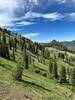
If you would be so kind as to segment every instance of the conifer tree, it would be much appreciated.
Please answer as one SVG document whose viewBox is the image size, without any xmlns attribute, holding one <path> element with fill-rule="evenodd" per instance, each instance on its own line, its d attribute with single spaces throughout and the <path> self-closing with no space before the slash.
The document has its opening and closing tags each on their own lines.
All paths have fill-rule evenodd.
<svg viewBox="0 0 75 100">
<path fill-rule="evenodd" d="M 15 62 L 15 49 L 14 47 L 12 53 L 13 51 L 13 59 Z"/>
<path fill-rule="evenodd" d="M 4 32 L 3 35 L 3 43 L 6 44 L 6 36 Z"/>
<path fill-rule="evenodd" d="M 51 75 L 53 71 L 53 64 L 50 60 L 49 67 L 49 71 Z"/>
<path fill-rule="evenodd" d="M 66 70 L 64 66 L 62 66 L 60 76 L 59 82 L 62 84 L 67 82 L 66 77 Z"/>
<path fill-rule="evenodd" d="M 22 64 L 23 64 L 21 57 L 18 61 L 17 65 L 17 69 L 15 75 L 15 79 L 19 81 L 22 79 L 23 68 Z"/>
<path fill-rule="evenodd" d="M 56 60 L 54 63 L 53 70 L 54 78 L 57 79 L 58 77 L 57 66 Z"/>
<path fill-rule="evenodd" d="M 14 42 L 14 46 L 16 52 L 17 44 L 17 38 L 15 36 Z"/>
<path fill-rule="evenodd" d="M 28 55 L 26 55 L 26 62 L 25 60 L 26 64 L 25 68 L 28 69 Z"/>
<path fill-rule="evenodd" d="M 10 33 L 9 36 L 9 47 L 11 50 L 11 42 Z"/>
<path fill-rule="evenodd" d="M 50 77 L 53 78 L 53 63 L 54 62 L 50 61 L 49 66 Z"/>
<path fill-rule="evenodd" d="M 26 52 L 26 44 L 24 44 L 23 57 L 23 63 L 25 68 L 28 69 L 29 62 L 28 61 L 28 56 Z"/>
<path fill-rule="evenodd" d="M 74 86 L 75 86 L 75 68 L 73 68 L 71 74 L 71 85 Z"/>
</svg>

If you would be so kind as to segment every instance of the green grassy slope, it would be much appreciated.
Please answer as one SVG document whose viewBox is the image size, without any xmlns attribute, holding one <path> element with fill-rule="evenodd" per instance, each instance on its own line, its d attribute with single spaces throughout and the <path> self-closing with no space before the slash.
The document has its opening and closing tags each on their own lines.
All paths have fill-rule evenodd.
<svg viewBox="0 0 75 100">
<path fill-rule="evenodd" d="M 71 90 L 69 89 L 70 87 L 65 85 L 65 86 L 63 85 L 59 85 L 57 82 L 46 77 L 44 77 L 40 75 L 36 74 L 32 68 L 33 67 L 32 64 L 29 68 L 29 70 L 24 69 L 26 70 L 23 71 L 23 73 L 22 81 L 21 82 L 15 81 L 13 78 L 13 74 L 16 69 L 16 65 L 17 66 L 15 62 L 10 61 L 3 58 L 0 58 L 0 100 L 72 100 L 71 96 L 72 98 L 72 95 Z M 40 68 L 42 68 L 44 70 L 49 70 L 47 69 L 46 68 L 41 66 L 41 65 L 40 63 Z"/>
<path fill-rule="evenodd" d="M 20 40 L 20 36 L 13 34 L 11 34 L 10 37 L 11 40 L 17 38 L 18 42 L 15 53 L 15 57 L 16 57 L 15 61 L 13 61 L 13 56 L 12 58 L 13 52 L 13 51 L 11 48 L 9 51 L 10 56 L 10 60 L 5 59 L 1 57 L 0 58 L 0 100 L 72 100 L 72 99 L 74 100 L 75 96 L 73 96 L 73 94 L 71 90 L 71 86 L 65 84 L 61 85 L 57 82 L 60 80 L 54 80 L 50 78 L 49 67 L 50 59 L 53 63 L 56 60 L 58 68 L 58 73 L 59 75 L 62 66 L 65 66 L 65 68 L 70 68 L 74 67 L 74 66 L 64 61 L 63 60 L 62 58 L 58 58 L 58 53 L 64 53 L 66 52 L 62 51 L 52 48 L 47 47 L 47 48 L 50 52 L 50 57 L 52 58 L 45 58 L 41 56 L 43 56 L 41 51 L 42 51 L 41 49 L 37 50 L 39 51 L 38 54 L 34 55 L 35 53 L 33 55 L 31 48 L 30 49 L 26 49 L 26 54 L 27 52 L 28 56 L 31 56 L 31 62 L 28 69 L 24 69 L 23 71 L 22 80 L 20 81 L 16 81 L 13 76 L 17 68 L 17 63 L 20 57 L 20 56 L 24 56 L 22 54 L 21 48 L 19 42 L 24 42 L 23 41 L 24 38 L 21 39 L 21 41 Z M 34 47 L 34 43 L 27 39 L 25 39 L 26 43 L 31 43 L 31 46 L 28 47 Z M 8 45 L 9 43 L 9 36 L 7 31 L 6 35 L 6 40 Z M 75 56 L 74 54 L 67 52 L 68 56 Z M 39 73 L 36 72 L 39 71 Z M 44 63 L 43 61 L 44 58 Z M 56 55 L 56 59 L 55 57 Z M 39 60 L 40 58 L 40 62 Z M 34 65 L 33 63 L 34 61 Z M 60 45 L 59 46 L 60 48 Z"/>
<path fill-rule="evenodd" d="M 71 91 L 71 86 L 67 85 L 63 84 L 65 85 L 61 85 L 56 81 L 58 80 L 53 80 L 50 78 L 49 67 L 49 62 L 50 62 L 49 60 L 44 58 L 45 62 L 43 63 L 38 61 L 38 58 L 43 59 L 41 54 L 41 50 L 39 50 L 39 54 L 37 55 L 35 55 L 29 51 L 27 49 L 26 53 L 27 52 L 29 56 L 32 55 L 34 55 L 31 57 L 32 63 L 28 65 L 30 66 L 29 67 L 28 69 L 24 69 L 23 72 L 22 79 L 23 80 L 19 81 L 14 80 L 14 77 L 13 77 L 17 67 L 17 63 L 20 56 L 22 56 L 21 52 L 21 48 L 17 48 L 16 53 L 15 51 L 16 61 L 13 61 L 12 58 L 12 53 L 13 53 L 11 49 L 10 52 L 10 56 L 11 60 L 3 59 L 5 58 L 0 57 L 0 100 L 72 100 L 72 97 L 73 95 Z M 54 59 L 54 55 L 56 55 L 56 58 L 57 63 L 58 67 L 58 71 L 60 72 L 62 66 L 68 67 L 70 68 L 74 66 L 68 64 L 68 63 L 65 62 L 61 59 L 57 57 L 58 56 L 58 52 L 62 52 L 63 53 L 64 51 L 55 50 L 54 48 L 48 48 L 50 51 L 50 57 Z M 7 35 L 7 44 L 9 39 L 8 34 Z M 40 71 L 40 73 L 36 73 L 36 70 Z M 15 38 L 15 36 L 11 35 L 12 38 Z M 74 54 L 68 53 L 68 55 L 72 55 Z M 45 73 L 48 76 L 44 76 Z M 34 60 L 34 64 L 33 65 L 33 60 Z M 17 39 L 19 39 L 18 36 Z"/>
</svg>

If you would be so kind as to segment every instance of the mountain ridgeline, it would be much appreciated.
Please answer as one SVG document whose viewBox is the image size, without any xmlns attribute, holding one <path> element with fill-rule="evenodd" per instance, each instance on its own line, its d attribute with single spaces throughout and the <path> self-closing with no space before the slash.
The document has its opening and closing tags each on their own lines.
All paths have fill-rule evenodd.
<svg viewBox="0 0 75 100">
<path fill-rule="evenodd" d="M 75 41 L 69 42 L 61 42 L 54 40 L 53 40 L 49 43 L 44 43 L 40 44 L 46 47 L 50 47 L 55 48 L 59 50 L 72 52 L 73 54 L 75 51 Z"/>
<path fill-rule="evenodd" d="M 64 45 L 72 50 L 74 50 L 75 52 L 75 40 L 73 41 L 66 41 L 62 42 L 63 44 Z"/>
</svg>

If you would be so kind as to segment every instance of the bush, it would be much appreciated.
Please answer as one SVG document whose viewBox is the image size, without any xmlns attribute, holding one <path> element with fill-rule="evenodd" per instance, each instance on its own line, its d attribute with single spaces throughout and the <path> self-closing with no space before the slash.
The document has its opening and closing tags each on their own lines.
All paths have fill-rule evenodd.
<svg viewBox="0 0 75 100">
<path fill-rule="evenodd" d="M 47 74 L 45 73 L 42 74 L 44 75 L 42 76 L 47 77 Z"/>
<path fill-rule="evenodd" d="M 40 70 L 38 70 L 34 71 L 38 74 L 40 74 Z"/>
</svg>

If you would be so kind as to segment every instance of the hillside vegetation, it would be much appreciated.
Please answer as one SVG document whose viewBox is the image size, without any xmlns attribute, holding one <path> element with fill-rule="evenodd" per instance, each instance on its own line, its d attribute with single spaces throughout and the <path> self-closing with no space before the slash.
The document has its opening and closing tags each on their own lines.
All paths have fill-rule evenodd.
<svg viewBox="0 0 75 100">
<path fill-rule="evenodd" d="M 1 28 L 0 31 L 0 100 L 70 100 L 74 99 L 74 95 L 75 77 L 74 73 L 75 59 L 75 54 L 69 53 L 69 51 L 63 51 L 53 48 L 49 47 L 45 47 L 41 45 L 38 43 L 34 43 L 30 40 L 15 33 L 13 33 L 10 31 Z"/>
</svg>

